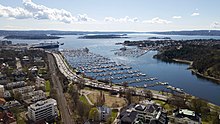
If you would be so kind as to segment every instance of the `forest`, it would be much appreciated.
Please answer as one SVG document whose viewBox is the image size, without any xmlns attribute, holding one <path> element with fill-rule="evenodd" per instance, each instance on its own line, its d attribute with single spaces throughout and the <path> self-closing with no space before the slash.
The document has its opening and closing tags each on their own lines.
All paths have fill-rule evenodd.
<svg viewBox="0 0 220 124">
<path fill-rule="evenodd" d="M 153 57 L 164 61 L 171 62 L 173 62 L 174 59 L 177 59 L 191 61 L 194 63 L 191 66 L 192 69 L 201 74 L 204 76 L 207 76 L 212 77 L 216 79 L 220 79 L 220 46 L 219 44 L 211 46 L 205 45 L 186 44 L 184 44 L 181 48 L 171 47 L 164 47 L 158 54 Z"/>
</svg>

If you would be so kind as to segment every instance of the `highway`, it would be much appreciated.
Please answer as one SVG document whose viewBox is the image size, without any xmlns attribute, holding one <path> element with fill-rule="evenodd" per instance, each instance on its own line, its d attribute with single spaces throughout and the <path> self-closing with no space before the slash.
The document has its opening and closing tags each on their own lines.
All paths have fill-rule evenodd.
<svg viewBox="0 0 220 124">
<path fill-rule="evenodd" d="M 62 123 L 67 124 L 74 124 L 74 122 L 72 118 L 71 119 L 71 115 L 70 110 L 64 95 L 63 93 L 63 89 L 60 81 L 59 80 L 58 75 L 57 77 L 57 73 L 56 69 L 57 71 L 56 62 L 53 60 L 55 60 L 53 55 L 52 54 L 48 54 L 49 67 L 51 74 L 52 81 L 53 85 L 51 86 L 56 89 L 57 95 L 58 106 L 61 114 L 61 117 Z"/>
<path fill-rule="evenodd" d="M 70 80 L 74 81 L 75 82 L 82 80 L 84 80 L 84 85 L 87 86 L 100 89 L 107 90 L 121 91 L 124 91 L 124 87 L 123 86 L 119 86 L 117 85 L 111 86 L 107 84 L 100 82 L 96 81 L 98 80 L 93 80 L 81 77 L 82 76 L 78 75 L 70 69 L 70 68 L 67 64 L 65 60 L 63 58 L 61 54 L 56 53 L 52 53 L 55 58 L 60 71 Z M 167 101 L 168 97 L 168 96 L 163 95 L 156 93 L 152 93 L 154 99 L 158 99 L 160 100 Z M 145 96 L 144 92 L 143 94 L 143 89 L 136 89 L 135 94 L 133 95 Z"/>
</svg>

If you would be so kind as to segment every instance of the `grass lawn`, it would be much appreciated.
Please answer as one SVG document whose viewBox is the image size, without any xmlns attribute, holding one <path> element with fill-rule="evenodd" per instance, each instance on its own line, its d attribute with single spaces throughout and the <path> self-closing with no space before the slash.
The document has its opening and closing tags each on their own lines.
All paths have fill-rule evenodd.
<svg viewBox="0 0 220 124">
<path fill-rule="evenodd" d="M 163 101 L 157 100 L 153 100 L 154 102 L 159 104 L 164 107 L 167 111 L 173 111 L 171 110 L 175 109 L 175 107 L 171 105 L 166 103 Z"/>
<path fill-rule="evenodd" d="M 85 96 L 83 95 L 81 96 L 80 96 L 79 100 L 80 98 L 80 102 L 81 101 L 85 104 L 90 105 Z"/>
<path fill-rule="evenodd" d="M 116 104 L 120 107 L 123 107 L 126 103 L 126 101 L 122 98 L 117 98 L 119 97 L 109 95 L 109 94 L 108 92 L 104 92 L 105 98 L 105 105 L 109 107 L 114 107 L 112 106 L 114 102 Z M 91 92 L 88 96 L 88 97 L 91 101 L 94 105 L 97 100 L 97 98 L 100 94 L 100 91 L 96 90 L 89 90 L 89 92 Z"/>
<path fill-rule="evenodd" d="M 117 116 L 118 112 L 118 110 L 117 109 L 113 109 L 111 115 L 111 116 L 114 121 Z"/>
<path fill-rule="evenodd" d="M 50 83 L 48 79 L 45 83 L 46 83 L 45 86 L 46 92 L 50 92 Z"/>
<path fill-rule="evenodd" d="M 23 117 L 21 117 L 20 113 L 17 118 L 17 124 L 25 124 L 26 123 Z"/>
<path fill-rule="evenodd" d="M 154 102 L 160 104 L 162 106 L 166 103 L 163 101 L 157 100 L 153 100 Z"/>
<path fill-rule="evenodd" d="M 46 92 L 46 95 L 47 97 L 50 96 L 50 92 Z"/>
</svg>

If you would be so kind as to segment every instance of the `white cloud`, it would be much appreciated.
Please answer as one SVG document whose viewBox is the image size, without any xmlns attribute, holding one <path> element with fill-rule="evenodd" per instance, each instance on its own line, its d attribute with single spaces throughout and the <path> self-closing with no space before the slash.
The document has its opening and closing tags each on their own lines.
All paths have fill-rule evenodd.
<svg viewBox="0 0 220 124">
<path fill-rule="evenodd" d="M 168 24 L 173 22 L 166 20 L 165 20 L 158 17 L 156 17 L 150 20 L 146 20 L 142 22 L 144 23 L 148 23 L 155 24 Z"/>
<path fill-rule="evenodd" d="M 125 22 L 123 23 L 132 22 L 139 22 L 138 18 L 137 17 L 133 18 L 128 17 L 130 16 L 126 16 L 123 18 L 117 18 L 119 19 L 112 17 L 105 17 L 104 21 L 107 22 L 122 22 L 120 23 Z"/>
<path fill-rule="evenodd" d="M 24 9 L 19 7 L 14 8 L 10 7 L 7 7 L 0 5 L 0 17 L 7 17 L 20 19 L 31 18 L 33 16 L 32 13 L 31 13 Z"/>
<path fill-rule="evenodd" d="M 0 17 L 8 17 L 18 19 L 23 19 L 32 18 L 40 20 L 45 19 L 46 19 L 63 22 L 66 23 L 79 22 L 95 21 L 94 19 L 90 18 L 85 14 L 80 15 L 80 14 L 75 17 L 70 12 L 63 9 L 50 8 L 43 5 L 35 4 L 37 3 L 32 2 L 32 0 L 23 0 L 23 4 L 24 8 L 18 7 L 14 8 L 10 7 L 7 7 L 0 5 Z"/>
<path fill-rule="evenodd" d="M 174 16 L 171 18 L 176 19 L 181 19 L 183 17 L 181 16 Z"/>
<path fill-rule="evenodd" d="M 82 21 L 97 21 L 94 19 L 90 18 L 85 14 L 78 14 L 77 19 L 77 21 L 81 22 Z"/>
<path fill-rule="evenodd" d="M 192 16 L 199 16 L 201 14 L 197 12 L 195 12 L 190 15 Z"/>
<path fill-rule="evenodd" d="M 220 22 L 214 22 L 211 24 L 211 28 L 219 29 L 220 27 Z"/>
<path fill-rule="evenodd" d="M 34 3 L 30 0 L 23 0 L 23 4 L 25 9 L 32 13 L 33 13 L 34 18 L 37 19 L 48 19 L 62 22 L 67 23 L 69 23 L 77 21 L 79 22 L 84 21 L 95 21 L 94 19 L 90 18 L 85 14 L 76 16 L 76 17 L 71 14 L 70 12 L 63 9 L 50 8 L 43 5 L 39 5 Z"/>
</svg>

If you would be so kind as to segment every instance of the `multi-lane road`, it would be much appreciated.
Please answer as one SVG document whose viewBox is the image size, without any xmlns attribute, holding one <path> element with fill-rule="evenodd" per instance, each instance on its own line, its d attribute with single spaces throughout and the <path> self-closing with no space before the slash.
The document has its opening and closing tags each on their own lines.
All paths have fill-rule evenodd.
<svg viewBox="0 0 220 124">
<path fill-rule="evenodd" d="M 57 95 L 58 106 L 61 114 L 62 123 L 67 124 L 74 124 L 74 122 L 72 118 L 71 117 L 71 113 L 69 112 L 71 112 L 64 95 L 63 93 L 63 89 L 60 81 L 59 80 L 58 76 L 57 75 L 57 71 L 56 62 L 53 55 L 52 54 L 48 54 L 49 67 L 51 75 L 53 85 L 51 86 L 56 89 Z"/>
</svg>

